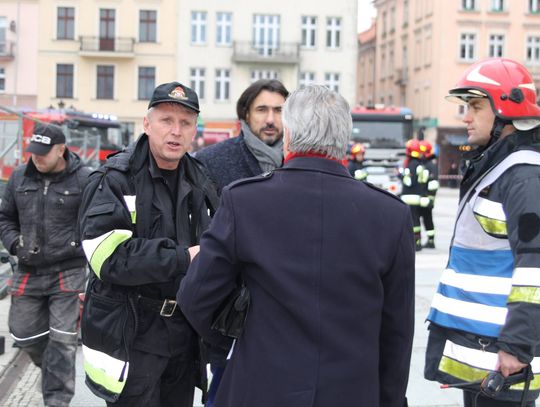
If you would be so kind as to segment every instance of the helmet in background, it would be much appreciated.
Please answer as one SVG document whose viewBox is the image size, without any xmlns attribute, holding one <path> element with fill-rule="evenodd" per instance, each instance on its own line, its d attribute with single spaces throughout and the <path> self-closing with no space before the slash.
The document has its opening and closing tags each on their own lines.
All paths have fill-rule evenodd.
<svg viewBox="0 0 540 407">
<path fill-rule="evenodd" d="M 361 143 L 356 143 L 351 147 L 351 151 L 350 152 L 352 156 L 355 156 L 359 154 L 364 154 L 365 152 L 365 148 L 363 144 Z"/>
<path fill-rule="evenodd" d="M 425 140 L 422 140 L 419 142 L 420 146 L 420 151 L 423 157 L 427 158 L 431 158 L 434 154 L 433 146 L 432 145 L 429 141 Z"/>
<path fill-rule="evenodd" d="M 407 141 L 406 146 L 406 155 L 407 157 L 418 158 L 420 157 L 421 153 L 420 141 L 416 139 L 412 139 Z"/>
</svg>

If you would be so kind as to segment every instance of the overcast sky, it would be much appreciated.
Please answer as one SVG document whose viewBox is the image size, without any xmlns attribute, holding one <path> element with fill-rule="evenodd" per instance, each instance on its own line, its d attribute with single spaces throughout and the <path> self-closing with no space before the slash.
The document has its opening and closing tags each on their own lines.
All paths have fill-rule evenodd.
<svg viewBox="0 0 540 407">
<path fill-rule="evenodd" d="M 370 27 L 372 19 L 375 15 L 375 9 L 372 4 L 372 0 L 358 0 L 358 33 L 366 30 Z"/>
</svg>

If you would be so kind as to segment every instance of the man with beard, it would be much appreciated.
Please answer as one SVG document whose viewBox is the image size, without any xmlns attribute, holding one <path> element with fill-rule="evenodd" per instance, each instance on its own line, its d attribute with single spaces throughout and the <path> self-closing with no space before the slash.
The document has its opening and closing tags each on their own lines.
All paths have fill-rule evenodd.
<svg viewBox="0 0 540 407">
<path fill-rule="evenodd" d="M 239 136 L 208 147 L 198 152 L 196 156 L 208 169 L 212 178 L 218 186 L 219 192 L 225 186 L 235 180 L 254 176 L 281 166 L 283 158 L 282 145 L 283 127 L 281 117 L 281 109 L 289 92 L 279 80 L 264 80 L 255 81 L 242 93 L 237 103 L 237 115 L 241 125 L 241 131 Z"/>
<path fill-rule="evenodd" d="M 208 169 L 211 177 L 216 184 L 220 194 L 223 187 L 236 180 L 255 176 L 281 166 L 283 159 L 283 128 L 281 116 L 282 107 L 288 94 L 287 90 L 280 81 L 263 79 L 253 83 L 243 92 L 237 102 L 237 115 L 241 125 L 241 131 L 239 136 L 208 147 L 197 152 L 196 156 Z M 213 376 L 208 395 L 207 407 L 212 407 L 218 385 L 225 368 L 228 349 L 220 349 L 213 347 L 208 350 L 208 356 Z"/>
</svg>

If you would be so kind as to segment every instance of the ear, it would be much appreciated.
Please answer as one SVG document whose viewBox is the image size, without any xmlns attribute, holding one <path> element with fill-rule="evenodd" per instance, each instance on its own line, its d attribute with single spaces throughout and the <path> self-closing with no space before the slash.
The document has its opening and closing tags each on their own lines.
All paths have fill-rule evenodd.
<svg viewBox="0 0 540 407">
<path fill-rule="evenodd" d="M 148 134 L 149 123 L 148 114 L 144 116 L 143 121 L 143 125 L 144 133 Z"/>
</svg>

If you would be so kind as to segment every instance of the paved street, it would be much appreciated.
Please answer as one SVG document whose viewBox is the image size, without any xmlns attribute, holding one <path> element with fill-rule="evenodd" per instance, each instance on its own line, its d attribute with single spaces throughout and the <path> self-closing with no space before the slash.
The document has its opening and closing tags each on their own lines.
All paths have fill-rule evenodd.
<svg viewBox="0 0 540 407">
<path fill-rule="evenodd" d="M 461 405 L 461 392 L 457 390 L 440 390 L 438 384 L 423 380 L 423 361 L 427 337 L 426 326 L 424 322 L 440 273 L 445 265 L 447 258 L 447 251 L 452 232 L 452 227 L 457 207 L 457 190 L 442 188 L 437 198 L 435 210 L 435 223 L 437 230 L 435 250 L 423 250 L 417 255 L 416 270 L 416 318 L 415 337 L 408 392 L 409 406 L 414 407 L 448 407 Z M 0 385 L 0 406 L 18 407 L 23 406 L 42 406 L 41 395 L 38 390 L 39 371 L 31 365 L 21 372 L 17 372 L 16 366 L 11 363 L 16 356 L 16 349 L 11 347 L 12 342 L 7 331 L 7 316 L 9 305 L 9 299 L 0 300 L 0 336 L 6 336 L 6 353 L 0 356 L 0 372 L 4 372 L 4 377 L 0 376 L 0 381 L 7 376 L 13 378 L 16 384 L 3 399 L 2 387 Z M 82 367 L 82 353 L 79 347 L 77 358 L 77 372 L 76 395 L 71 405 L 75 407 L 92 407 L 105 406 L 104 402 L 91 394 L 84 384 L 84 375 Z M 193 406 L 200 406 L 200 395 L 196 395 L 196 402 Z M 24 360 L 18 357 L 17 362 L 23 365 Z"/>
</svg>

